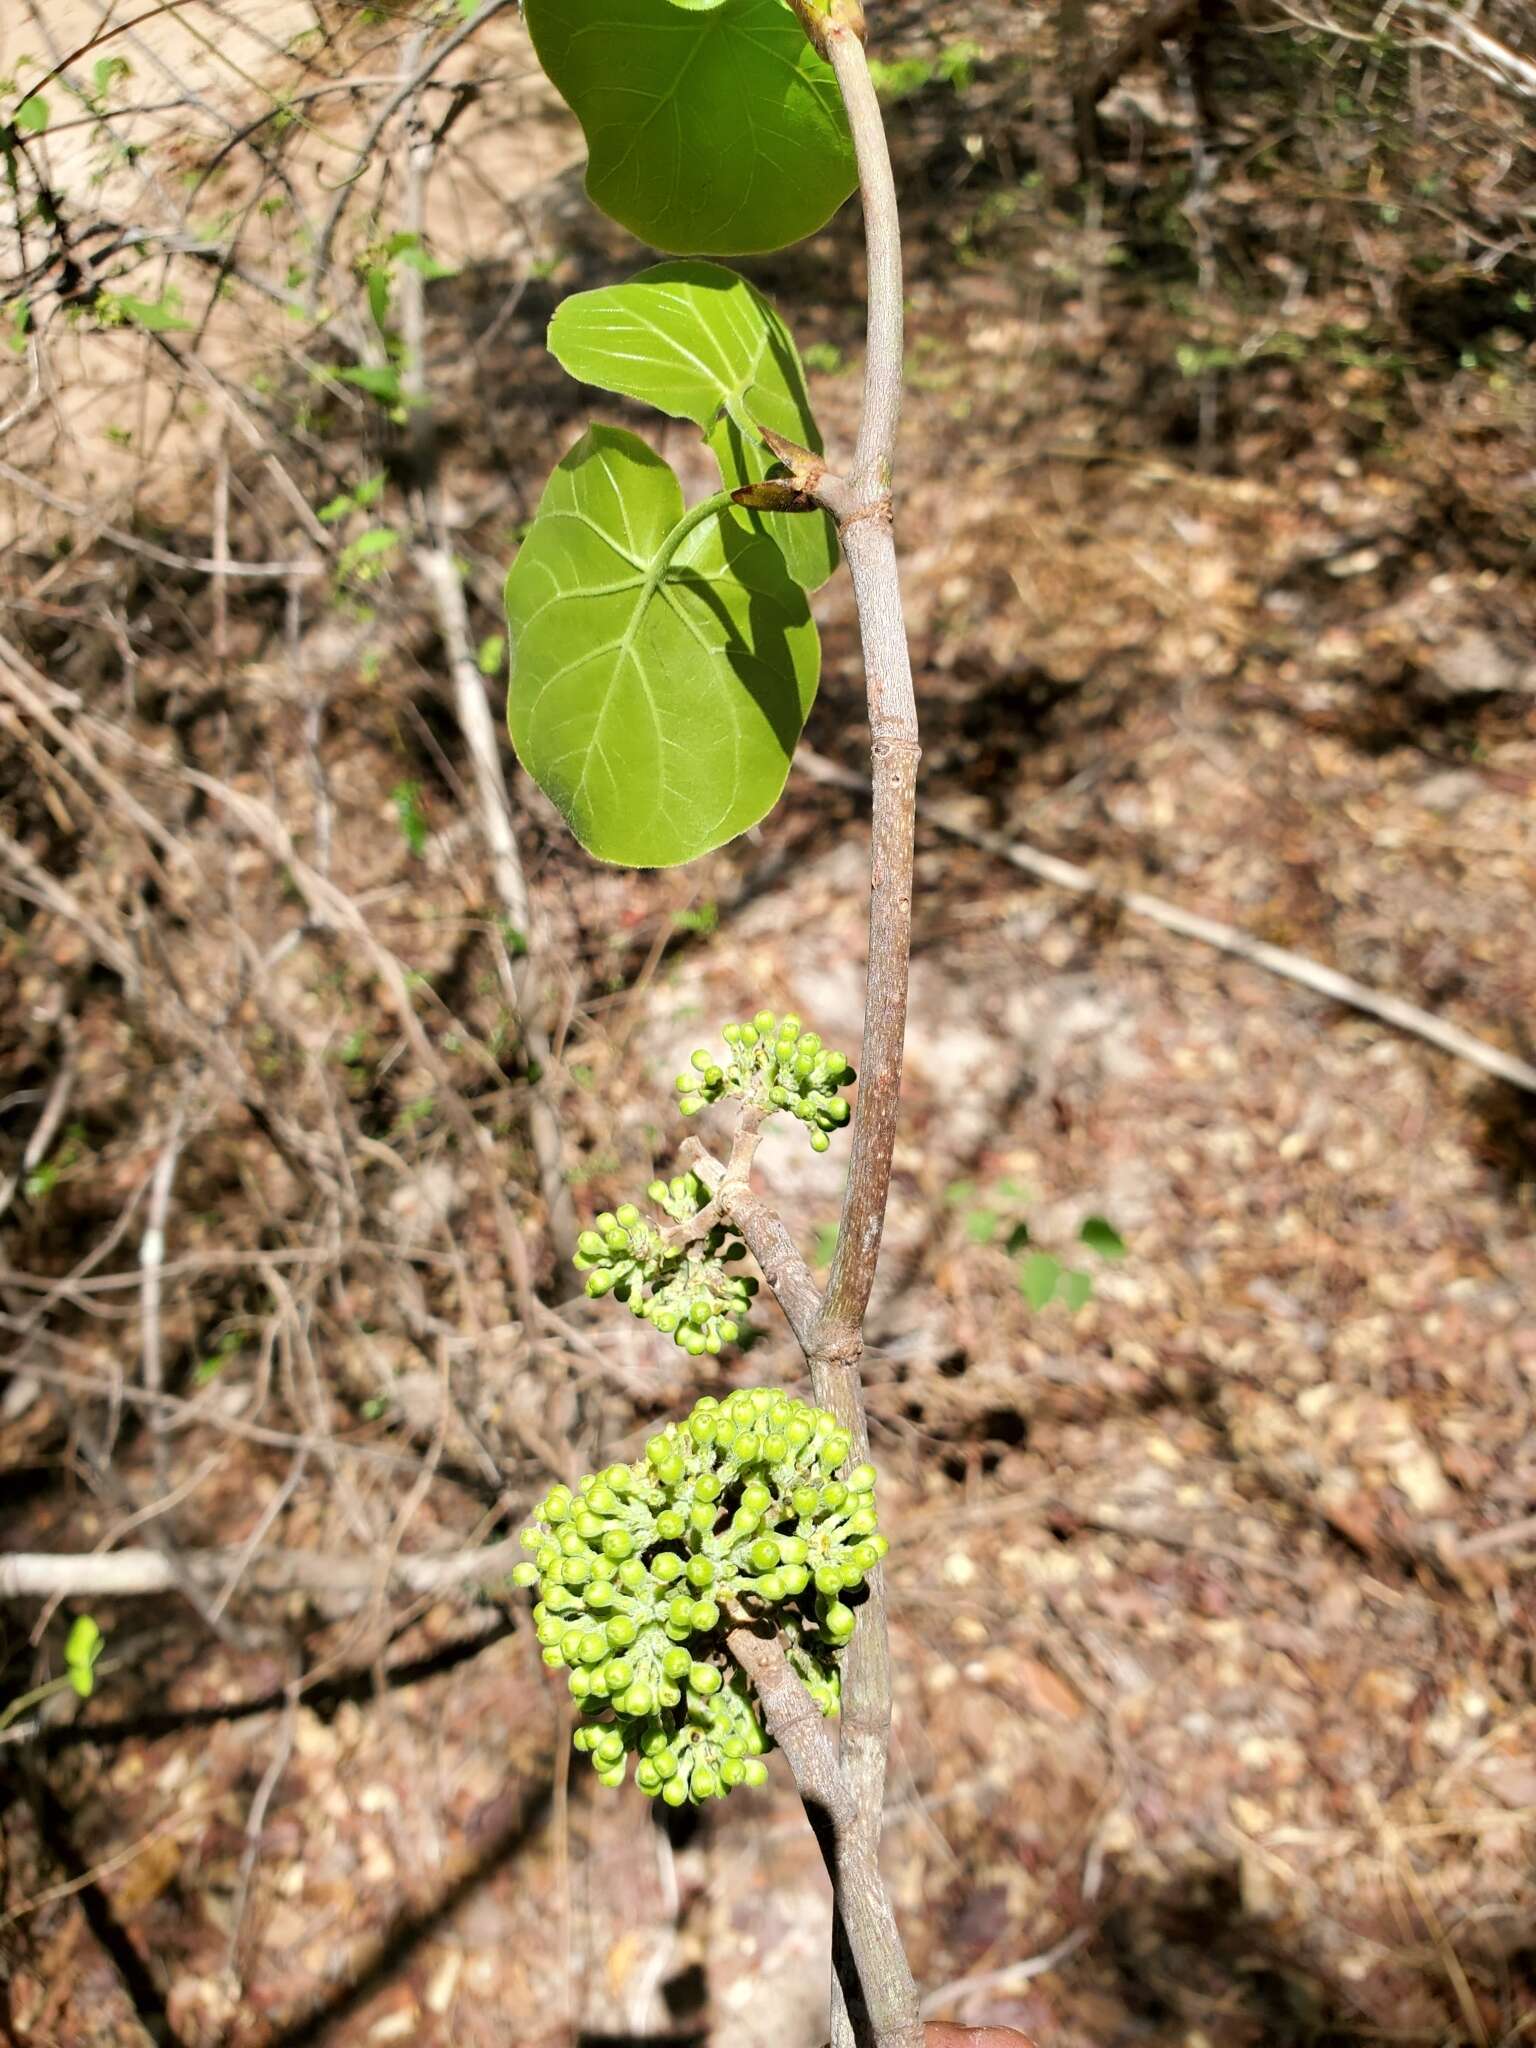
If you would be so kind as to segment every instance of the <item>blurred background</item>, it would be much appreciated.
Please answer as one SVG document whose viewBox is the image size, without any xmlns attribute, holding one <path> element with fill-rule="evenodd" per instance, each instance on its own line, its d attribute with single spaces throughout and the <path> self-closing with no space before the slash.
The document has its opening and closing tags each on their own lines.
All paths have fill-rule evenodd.
<svg viewBox="0 0 1536 2048">
<path fill-rule="evenodd" d="M 821 592 L 822 690 L 783 803 L 756 833 L 686 870 L 632 874 L 588 862 L 506 748 L 500 584 L 554 460 L 594 415 L 643 431 L 700 493 L 709 467 L 694 430 L 581 390 L 542 349 L 554 305 L 652 260 L 584 201 L 580 132 L 539 76 L 515 6 L 343 0 L 9 0 L 0 37 L 0 1067 L 0 1712 L 60 1673 L 71 1620 L 90 1613 L 107 1638 L 89 1699 L 56 1689 L 0 1730 L 0 2031 L 21 2044 L 815 2045 L 824 2021 L 828 1898 L 788 1777 L 681 1820 L 594 1785 L 498 1552 L 546 1485 L 638 1447 L 700 1390 L 795 1380 L 800 1360 L 772 1309 L 746 1356 L 702 1369 L 577 1286 L 572 1233 L 673 1160 L 672 1077 L 691 1049 L 764 1002 L 857 1045 L 865 902 L 862 683 L 846 582 Z M 1536 29 L 1520 0 L 1067 0 L 870 7 L 907 232 L 910 320 L 899 526 L 924 736 L 909 1074 L 867 1377 L 888 1530 L 898 1684 L 886 1862 L 933 2015 L 1022 2026 L 1055 2046 L 1526 2042 L 1536 2028 L 1536 1317 L 1536 915 Z M 861 225 L 850 205 L 808 246 L 745 265 L 796 333 L 829 446 L 852 436 L 862 356 Z M 841 1157 L 775 1138 L 761 1165 L 812 1262 L 830 1260 Z"/>
</svg>

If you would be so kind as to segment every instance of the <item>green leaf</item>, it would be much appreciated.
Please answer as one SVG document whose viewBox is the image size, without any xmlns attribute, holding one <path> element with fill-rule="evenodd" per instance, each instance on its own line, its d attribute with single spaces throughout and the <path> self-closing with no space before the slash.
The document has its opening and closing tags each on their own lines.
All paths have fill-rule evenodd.
<svg viewBox="0 0 1536 2048">
<path fill-rule="evenodd" d="M 1060 1297 L 1070 1312 L 1075 1313 L 1085 1306 L 1092 1293 L 1092 1279 L 1087 1273 L 1068 1269 L 1062 1275 L 1060 1286 Z"/>
<path fill-rule="evenodd" d="M 507 718 L 518 756 L 591 854 L 619 864 L 660 867 L 681 863 L 722 844 L 759 821 L 776 803 L 816 688 L 820 646 L 803 591 L 788 579 L 780 552 L 726 516 L 712 515 L 676 537 L 685 510 L 678 480 L 662 459 L 634 435 L 601 426 L 591 427 L 556 469 L 505 585 L 513 659 Z"/>
<path fill-rule="evenodd" d="M 39 94 L 31 94 L 18 105 L 13 117 L 13 125 L 18 132 L 24 134 L 36 134 L 46 130 L 49 120 L 49 108 L 47 100 Z"/>
<path fill-rule="evenodd" d="M 101 1630 L 92 1616 L 80 1615 L 73 1621 L 65 1646 L 65 1662 L 72 1687 L 81 1698 L 89 1697 L 94 1687 L 94 1667 L 102 1653 L 104 1642 Z"/>
<path fill-rule="evenodd" d="M 995 1209 L 979 1208 L 968 1212 L 965 1218 L 966 1233 L 970 1241 L 978 1245 L 985 1245 L 993 1241 L 1001 1226 L 1001 1217 Z"/>
<path fill-rule="evenodd" d="M 458 266 L 432 256 L 424 249 L 418 247 L 403 251 L 399 261 L 420 274 L 427 283 L 460 275 Z"/>
<path fill-rule="evenodd" d="M 73 1622 L 65 1646 L 65 1660 L 67 1664 L 92 1664 L 100 1654 L 103 1639 L 98 1623 L 89 1615 L 80 1615 Z"/>
<path fill-rule="evenodd" d="M 402 394 L 398 370 L 392 366 L 359 365 L 343 369 L 335 373 L 338 380 L 362 390 L 387 404 L 399 404 Z"/>
<path fill-rule="evenodd" d="M 793 340 L 771 304 L 745 279 L 720 265 L 697 262 L 657 265 L 620 285 L 573 295 L 560 304 L 549 327 L 549 349 L 570 375 L 582 381 L 650 404 L 670 416 L 690 419 L 704 431 L 727 490 L 763 479 L 776 464 L 755 430 L 762 425 L 820 453 L 822 447 Z M 818 588 L 837 566 L 834 523 L 823 513 L 764 515 L 737 511 L 733 516 L 772 538 L 783 551 L 792 577 L 806 588 Z"/>
<path fill-rule="evenodd" d="M 477 654 L 477 666 L 481 674 L 488 677 L 497 675 L 504 665 L 506 654 L 506 637 L 499 632 L 485 637 L 481 642 Z"/>
<path fill-rule="evenodd" d="M 1026 1223 L 1019 1221 L 1012 1226 L 1005 1244 L 1005 1249 L 1010 1257 L 1016 1257 L 1030 1245 L 1030 1232 Z"/>
<path fill-rule="evenodd" d="M 98 315 L 106 325 L 130 324 L 150 333 L 164 333 L 190 330 L 192 323 L 180 317 L 181 294 L 174 288 L 168 288 L 158 300 L 148 300 L 129 294 L 103 294 L 98 306 Z"/>
<path fill-rule="evenodd" d="M 375 266 L 369 269 L 366 275 L 366 292 L 370 313 L 376 327 L 382 335 L 387 335 L 391 287 L 389 272 L 386 268 Z"/>
<path fill-rule="evenodd" d="M 1084 1219 L 1079 1231 L 1079 1240 L 1090 1249 L 1107 1258 L 1116 1259 L 1125 1256 L 1127 1249 L 1124 1240 L 1107 1219 L 1099 1215 L 1090 1215 Z"/>
<path fill-rule="evenodd" d="M 525 17 L 540 63 L 583 127 L 589 151 L 587 191 L 594 202 L 641 239 L 674 254 L 742 254 L 786 247 L 822 227 L 855 187 L 856 173 L 846 119 L 831 68 L 815 53 L 785 0 L 719 0 L 719 4 L 684 7 L 667 0 L 525 0 Z"/>
<path fill-rule="evenodd" d="M 402 834 L 412 854 L 419 858 L 425 853 L 428 839 L 428 826 L 421 798 L 421 786 L 413 781 L 406 781 L 395 786 L 390 795 Z"/>
<path fill-rule="evenodd" d="M 385 565 L 385 560 L 399 544 L 399 535 L 393 528 L 377 527 L 365 531 L 343 549 L 337 559 L 335 572 L 338 580 L 354 577 L 363 582 L 373 581 Z"/>
<path fill-rule="evenodd" d="M 1059 1262 L 1048 1254 L 1036 1251 L 1022 1261 L 1019 1269 L 1018 1282 L 1021 1291 L 1032 1307 L 1038 1310 L 1047 1305 L 1054 1295 L 1061 1272 Z"/>
</svg>

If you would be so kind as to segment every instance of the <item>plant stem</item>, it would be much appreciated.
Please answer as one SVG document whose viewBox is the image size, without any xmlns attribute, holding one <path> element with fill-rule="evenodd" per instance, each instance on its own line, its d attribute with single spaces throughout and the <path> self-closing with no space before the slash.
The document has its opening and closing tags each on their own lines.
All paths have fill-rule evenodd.
<svg viewBox="0 0 1536 2048">
<path fill-rule="evenodd" d="M 715 1192 L 720 1211 L 736 1227 L 767 1281 L 803 1351 L 809 1358 L 823 1302 L 809 1269 L 788 1228 L 771 1204 L 709 1153 L 698 1139 L 689 1137 L 680 1149 L 683 1162 L 695 1169 Z"/>
<path fill-rule="evenodd" d="M 859 492 L 889 494 L 901 404 L 904 300 L 899 212 L 883 117 L 866 58 L 861 28 L 834 20 L 826 35 L 827 53 L 843 98 L 855 150 L 866 239 L 866 351 L 862 413 L 850 481 Z"/>
<path fill-rule="evenodd" d="M 868 1857 L 856 1794 L 839 1759 L 837 1745 L 820 1710 L 794 1672 L 778 1639 L 738 1626 L 727 1637 L 728 1648 L 753 1685 L 768 1729 L 788 1760 L 832 1882 L 837 1944 L 845 1948 L 852 1964 L 847 1980 L 848 2007 L 854 2015 L 853 2036 L 884 2044 L 922 2043 L 923 2032 L 894 1914 L 877 1863 Z"/>
<path fill-rule="evenodd" d="M 639 603 L 643 606 L 664 581 L 674 559 L 684 540 L 700 525 L 732 507 L 733 499 L 730 490 L 722 490 L 701 501 L 687 510 L 665 537 L 658 553 L 647 571 L 645 591 Z"/>
<path fill-rule="evenodd" d="M 862 413 L 851 471 L 828 479 L 821 500 L 835 516 L 854 588 L 866 674 L 873 803 L 868 971 L 858 1099 L 836 1253 L 807 1356 L 814 1396 L 850 1430 L 856 1459 L 868 1455 L 868 1431 L 860 1375 L 864 1322 L 883 1232 L 899 1107 L 908 988 L 918 740 L 916 708 L 892 526 L 891 490 L 903 375 L 903 293 L 899 217 L 884 124 L 863 48 L 863 24 L 856 0 L 832 0 L 826 16 L 808 28 L 833 67 L 846 107 L 858 168 L 867 251 L 867 339 Z M 852 1807 L 837 1834 L 832 2048 L 918 2048 L 923 2038 L 916 1992 L 880 1876 L 878 1862 L 891 1712 L 891 1683 L 884 1573 L 877 1569 L 843 1666 L 841 1752 Z"/>
<path fill-rule="evenodd" d="M 70 1688 L 72 1681 L 65 1673 L 11 1700 L 0 1712 L 0 1731 L 4 1729 L 28 1710 Z"/>
<path fill-rule="evenodd" d="M 899 216 L 883 121 L 858 26 L 842 23 L 835 10 L 824 43 L 846 105 L 858 166 L 867 248 L 867 340 L 862 413 L 852 470 L 834 483 L 835 512 L 854 590 L 866 671 L 873 806 L 869 972 L 858 1098 L 849 1175 L 817 1348 L 829 1365 L 856 1367 L 884 1221 L 899 1100 L 907 997 L 916 772 L 919 756 L 916 710 L 892 528 L 890 492 L 900 408 L 903 349 L 903 292 Z"/>
</svg>

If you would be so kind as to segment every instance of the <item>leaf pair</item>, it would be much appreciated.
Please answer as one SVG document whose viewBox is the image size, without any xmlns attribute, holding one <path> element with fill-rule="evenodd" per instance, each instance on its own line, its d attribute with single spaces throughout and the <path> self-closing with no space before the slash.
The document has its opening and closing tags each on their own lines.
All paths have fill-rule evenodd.
<svg viewBox="0 0 1536 2048">
<path fill-rule="evenodd" d="M 677 476 L 641 439 L 617 429 L 593 426 L 556 469 L 506 584 L 506 608 L 513 658 L 507 717 L 518 755 L 586 848 L 599 858 L 641 867 L 679 864 L 755 825 L 776 802 L 819 680 L 819 641 L 805 595 L 836 566 L 836 540 L 825 514 L 749 515 L 722 498 L 686 514 Z M 550 349 L 574 376 L 698 424 L 715 456 L 726 492 L 765 476 L 772 464 L 756 430 L 765 424 L 811 447 L 820 447 L 795 346 L 772 308 L 743 278 L 712 264 L 663 264 L 618 287 L 577 295 L 561 305 L 550 328 Z"/>
<path fill-rule="evenodd" d="M 549 348 L 564 369 L 578 380 L 649 404 L 672 417 L 691 420 L 703 430 L 727 489 L 762 480 L 775 464 L 758 431 L 765 427 L 819 453 L 821 446 L 794 341 L 772 306 L 749 282 L 724 266 L 695 262 L 655 265 L 620 286 L 573 295 L 559 306 L 549 328 Z M 834 571 L 838 556 L 832 521 L 823 513 L 771 517 L 737 514 L 756 530 L 768 533 L 783 550 L 792 580 L 812 590 Z"/>
</svg>

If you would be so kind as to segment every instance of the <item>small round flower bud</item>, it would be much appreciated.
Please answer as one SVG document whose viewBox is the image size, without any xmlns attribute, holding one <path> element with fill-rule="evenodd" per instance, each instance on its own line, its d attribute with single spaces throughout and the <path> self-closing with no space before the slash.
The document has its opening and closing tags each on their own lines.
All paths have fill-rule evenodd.
<svg viewBox="0 0 1536 2048">
<path fill-rule="evenodd" d="M 831 1640 L 838 1643 L 844 1642 L 852 1635 L 855 1625 L 855 1617 L 851 1609 L 840 1602 L 834 1601 L 827 1606 L 821 1618 L 822 1624 Z"/>
</svg>

